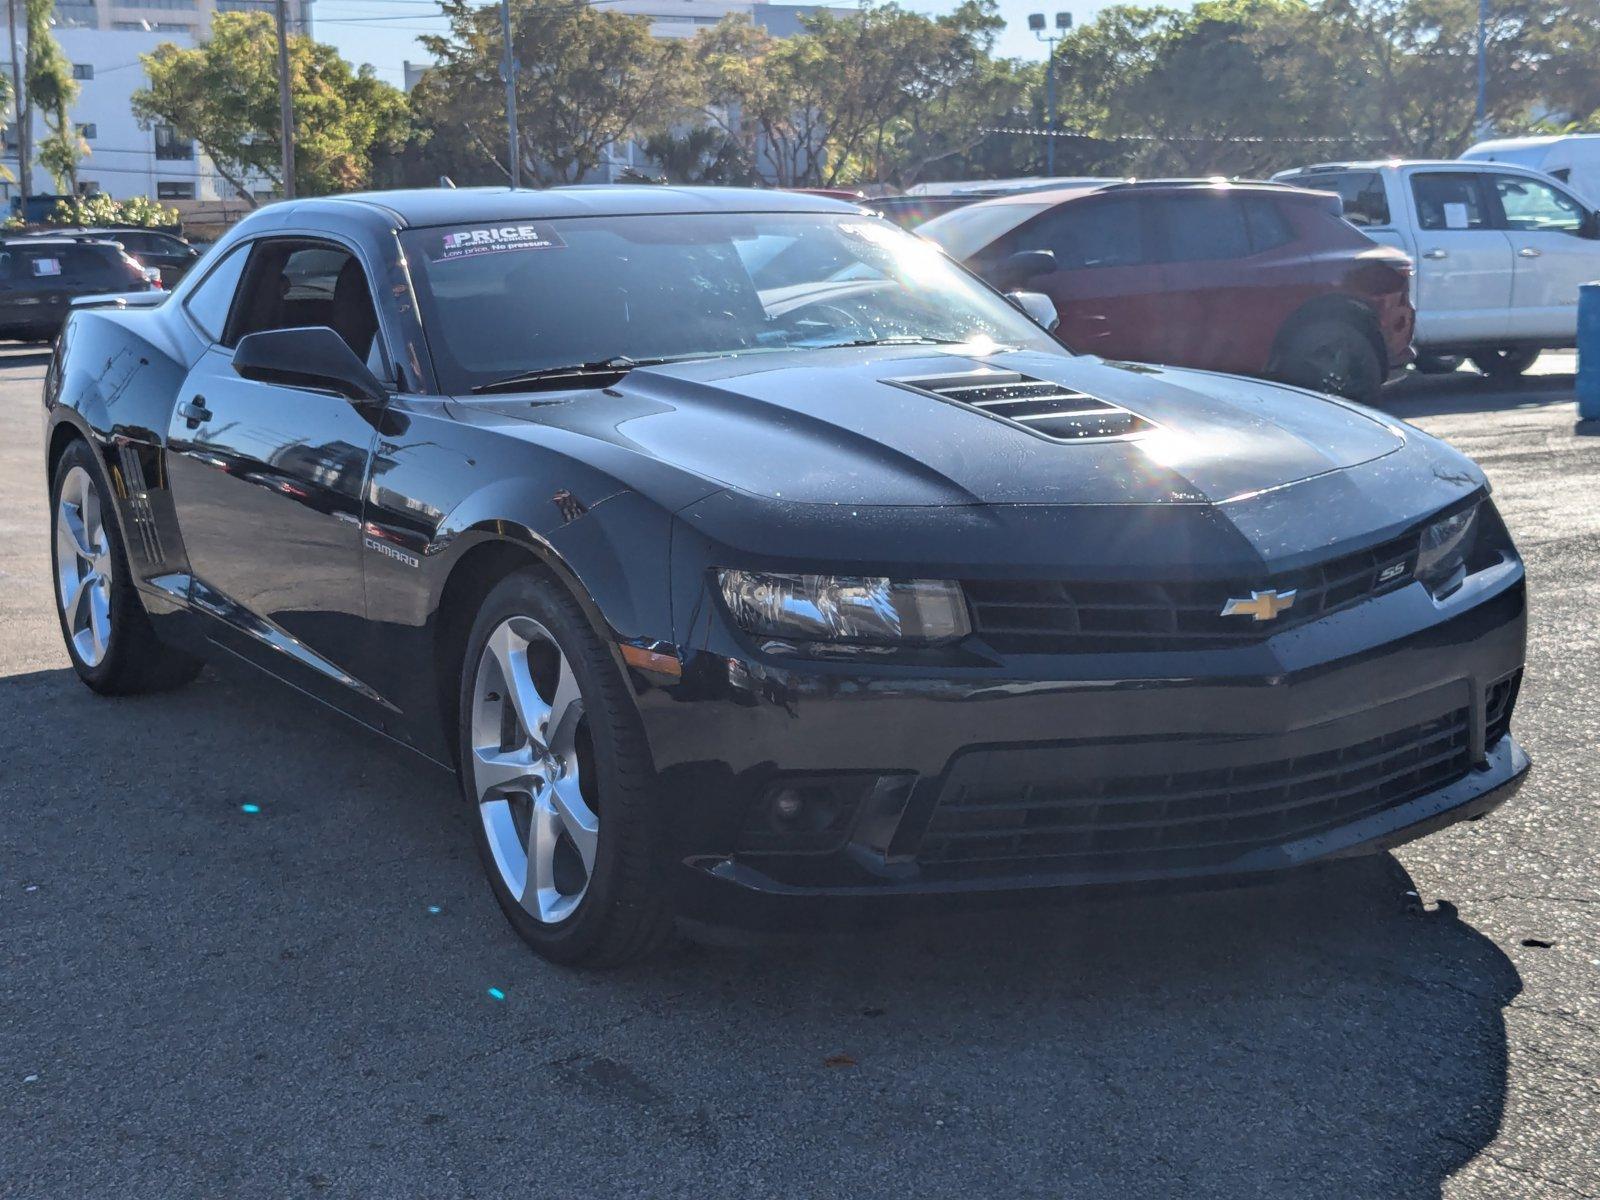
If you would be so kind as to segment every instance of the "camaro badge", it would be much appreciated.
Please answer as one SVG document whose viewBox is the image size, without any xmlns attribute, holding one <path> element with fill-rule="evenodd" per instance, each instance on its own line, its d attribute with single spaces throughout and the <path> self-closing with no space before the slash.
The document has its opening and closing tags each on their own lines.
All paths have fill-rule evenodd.
<svg viewBox="0 0 1600 1200">
<path fill-rule="evenodd" d="M 1258 621 L 1273 620 L 1282 612 L 1293 606 L 1296 598 L 1296 590 L 1279 591 L 1275 590 L 1252 591 L 1249 599 L 1229 598 L 1221 610 L 1221 616 L 1247 615 Z"/>
</svg>

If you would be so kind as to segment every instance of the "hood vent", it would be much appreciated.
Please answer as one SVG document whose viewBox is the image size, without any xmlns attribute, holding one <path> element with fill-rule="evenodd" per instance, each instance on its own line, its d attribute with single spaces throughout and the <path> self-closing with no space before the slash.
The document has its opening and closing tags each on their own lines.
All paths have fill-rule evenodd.
<svg viewBox="0 0 1600 1200">
<path fill-rule="evenodd" d="M 1101 441 L 1135 437 L 1154 430 L 1155 424 L 1125 409 L 1057 383 L 1013 372 L 983 371 L 957 375 L 888 380 L 894 384 L 953 403 L 960 404 L 1022 428 L 1035 435 L 1063 442 Z"/>
</svg>

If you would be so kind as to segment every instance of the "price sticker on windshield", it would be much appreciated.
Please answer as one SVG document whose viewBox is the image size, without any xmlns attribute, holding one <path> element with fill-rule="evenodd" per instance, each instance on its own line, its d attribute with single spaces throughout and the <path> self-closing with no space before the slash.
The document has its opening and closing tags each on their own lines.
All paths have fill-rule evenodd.
<svg viewBox="0 0 1600 1200">
<path fill-rule="evenodd" d="M 440 263 L 492 253 L 512 251 L 544 250 L 564 247 L 563 239 L 547 226 L 528 223 L 513 223 L 480 226 L 443 232 L 435 250 L 429 257 L 431 262 Z"/>
</svg>

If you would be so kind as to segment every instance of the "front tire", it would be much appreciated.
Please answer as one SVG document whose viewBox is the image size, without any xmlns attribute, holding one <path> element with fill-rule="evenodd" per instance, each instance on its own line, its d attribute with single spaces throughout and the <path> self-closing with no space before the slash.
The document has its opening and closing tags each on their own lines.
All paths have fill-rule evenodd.
<svg viewBox="0 0 1600 1200">
<path fill-rule="evenodd" d="M 565 964 L 612 965 L 641 958 L 659 948 L 672 929 L 652 833 L 654 771 L 623 674 L 579 606 L 558 582 L 530 567 L 508 576 L 486 597 L 467 639 L 459 695 L 460 778 L 465 799 L 474 812 L 473 834 L 495 899 L 518 934 L 543 957 Z"/>
<path fill-rule="evenodd" d="M 1295 385 L 1363 402 L 1375 400 L 1384 382 L 1383 366 L 1377 351 L 1365 333 L 1350 321 L 1337 319 L 1312 320 L 1292 332 L 1285 341 L 1280 357 L 1282 379 Z"/>
<path fill-rule="evenodd" d="M 1540 351 L 1535 348 L 1506 348 L 1472 355 L 1470 360 L 1487 377 L 1499 380 L 1515 379 L 1527 371 L 1539 357 Z"/>
<path fill-rule="evenodd" d="M 89 688 L 107 695 L 133 694 L 166 690 L 193 680 L 203 662 L 160 641 L 136 593 L 117 524 L 100 468 L 87 442 L 76 440 L 63 452 L 52 481 L 52 568 L 60 626 L 74 670 Z"/>
</svg>

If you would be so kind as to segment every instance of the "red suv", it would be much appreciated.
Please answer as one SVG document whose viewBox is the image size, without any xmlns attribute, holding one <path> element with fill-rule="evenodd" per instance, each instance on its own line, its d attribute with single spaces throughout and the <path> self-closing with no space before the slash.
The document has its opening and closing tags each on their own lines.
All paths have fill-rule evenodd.
<svg viewBox="0 0 1600 1200">
<path fill-rule="evenodd" d="M 1386 379 L 1412 361 L 1411 261 L 1401 252 L 1375 243 L 1342 219 L 1337 196 L 1271 184 L 1151 181 L 1070 188 L 995 198 L 936 217 L 916 230 L 998 286 L 1044 292 L 1060 314 L 1059 336 L 1072 348 L 1109 358 L 1153 362 L 1273 378 L 1357 399 L 1372 399 Z"/>
</svg>

